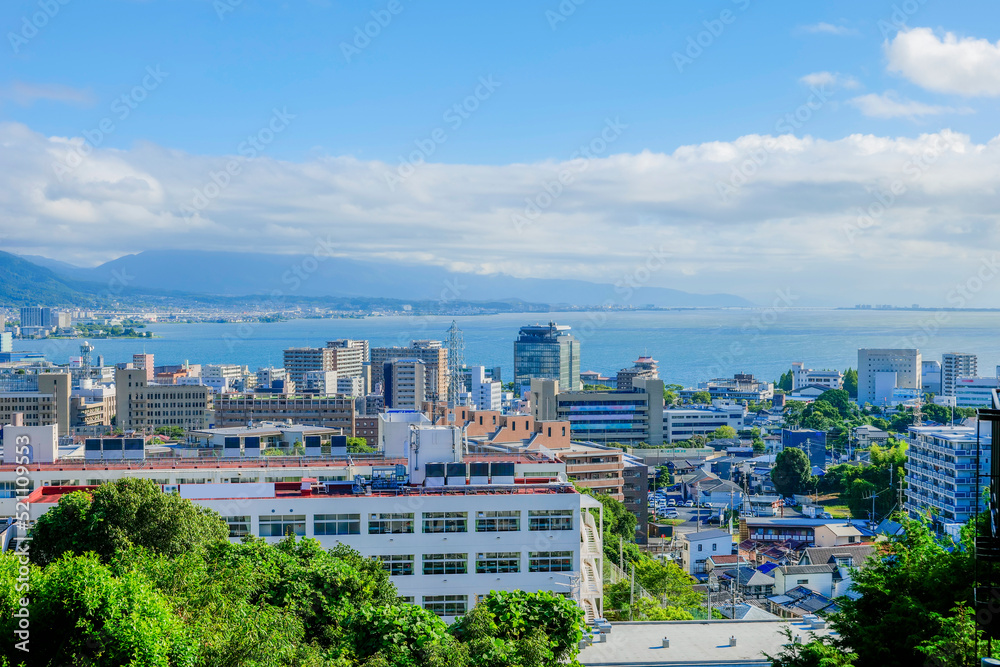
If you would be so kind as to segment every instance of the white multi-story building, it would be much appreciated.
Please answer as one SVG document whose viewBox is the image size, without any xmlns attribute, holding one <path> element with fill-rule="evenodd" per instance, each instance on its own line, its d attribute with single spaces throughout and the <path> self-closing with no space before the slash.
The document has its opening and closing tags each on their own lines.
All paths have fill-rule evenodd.
<svg viewBox="0 0 1000 667">
<path fill-rule="evenodd" d="M 733 555 L 733 535 L 727 531 L 717 529 L 698 532 L 689 532 L 681 535 L 682 563 L 682 569 L 692 575 L 706 574 L 706 560 L 712 556 Z"/>
<path fill-rule="evenodd" d="M 774 394 L 774 384 L 756 380 L 752 374 L 738 373 L 732 378 L 717 378 L 698 383 L 697 387 L 683 389 L 679 393 L 683 399 L 690 400 L 696 392 L 707 392 L 712 399 L 747 401 L 761 402 L 771 400 Z"/>
<path fill-rule="evenodd" d="M 977 363 L 977 358 L 975 354 L 954 352 L 942 354 L 941 383 L 941 394 L 947 396 L 955 396 L 955 384 L 959 378 L 972 378 L 978 376 Z"/>
<path fill-rule="evenodd" d="M 313 370 L 304 372 L 303 382 L 296 387 L 304 393 L 308 393 L 322 395 L 329 395 L 338 393 L 338 375 L 337 371 L 323 370 Z"/>
<path fill-rule="evenodd" d="M 357 397 L 362 397 L 364 394 L 364 381 L 362 377 L 357 376 L 355 377 L 338 377 L 336 385 L 336 393 Z"/>
<path fill-rule="evenodd" d="M 950 426 L 909 426 L 906 471 L 907 486 L 905 509 L 911 517 L 916 518 L 932 511 L 946 523 L 965 523 L 973 515 L 980 490 L 976 488 L 976 456 L 977 440 L 975 427 Z M 983 423 L 980 435 L 980 444 L 984 451 L 979 474 L 990 474 L 991 437 L 988 424 Z"/>
<path fill-rule="evenodd" d="M 261 367 L 256 372 L 257 387 L 270 388 L 274 382 L 286 379 L 287 375 L 286 370 L 280 367 Z"/>
<path fill-rule="evenodd" d="M 580 493 L 562 477 L 527 477 L 516 483 L 517 465 L 553 466 L 556 462 L 536 454 L 464 457 L 460 429 L 453 426 L 430 426 L 415 420 L 390 433 L 387 449 L 405 456 L 359 466 L 341 459 L 339 465 L 298 463 L 316 477 L 292 470 L 292 481 L 270 479 L 237 484 L 184 479 L 163 488 L 217 512 L 228 522 L 232 541 L 252 534 L 275 542 L 288 535 L 317 539 L 325 549 L 344 543 L 367 556 L 380 558 L 402 597 L 449 620 L 466 613 L 483 596 L 494 590 L 554 591 L 578 600 L 591 620 L 602 615 L 603 508 L 599 501 Z M 31 466 L 61 477 L 35 489 L 28 498 L 32 521 L 53 505 L 68 475 L 108 477 L 110 464 L 73 474 L 63 462 Z M 217 462 L 210 468 L 232 477 L 256 471 L 244 458 L 238 467 Z M 323 482 L 318 475 L 335 470 L 343 475 Z M 138 475 L 158 474 L 146 466 L 136 466 Z M 5 464 L 0 471 L 16 474 L 16 465 Z M 358 474 L 368 477 L 363 489 L 359 485 Z M 286 478 L 290 470 L 284 468 L 274 472 Z M 269 470 L 261 463 L 258 473 Z"/>
<path fill-rule="evenodd" d="M 663 410 L 663 435 L 666 442 L 674 442 L 688 440 L 695 435 L 707 435 L 722 426 L 729 426 L 738 431 L 743 430 L 747 413 L 747 407 L 730 401 L 714 400 L 711 405 L 703 408 L 695 407 L 674 408 Z"/>
<path fill-rule="evenodd" d="M 955 380 L 952 395 L 955 399 L 957 407 L 975 408 L 982 407 L 987 407 L 991 405 L 993 391 L 1000 388 L 1000 378 L 994 377 L 960 377 Z"/>
<path fill-rule="evenodd" d="M 914 389 L 919 391 L 922 386 L 921 376 L 922 364 L 919 349 L 858 349 L 858 404 L 889 405 L 894 401 L 893 393 L 895 389 Z"/>
<path fill-rule="evenodd" d="M 793 385 L 792 390 L 794 391 L 809 386 L 817 386 L 826 389 L 843 389 L 843 373 L 837 370 L 821 370 L 805 369 L 803 362 L 796 362 L 791 365 Z"/>
<path fill-rule="evenodd" d="M 502 382 L 487 379 L 485 366 L 472 366 L 464 369 L 468 376 L 467 388 L 473 405 L 475 409 L 497 411 L 501 410 L 502 404 Z"/>
</svg>

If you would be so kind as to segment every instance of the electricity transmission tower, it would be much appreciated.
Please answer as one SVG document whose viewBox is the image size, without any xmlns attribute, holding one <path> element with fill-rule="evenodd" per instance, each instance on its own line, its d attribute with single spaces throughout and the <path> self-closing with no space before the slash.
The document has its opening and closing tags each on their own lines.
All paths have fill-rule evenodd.
<svg viewBox="0 0 1000 667">
<path fill-rule="evenodd" d="M 465 365 L 464 353 L 465 348 L 463 331 L 457 327 L 457 323 L 454 319 L 448 331 L 447 347 L 448 359 L 448 407 L 456 407 L 458 396 L 464 388 L 463 370 Z"/>
</svg>

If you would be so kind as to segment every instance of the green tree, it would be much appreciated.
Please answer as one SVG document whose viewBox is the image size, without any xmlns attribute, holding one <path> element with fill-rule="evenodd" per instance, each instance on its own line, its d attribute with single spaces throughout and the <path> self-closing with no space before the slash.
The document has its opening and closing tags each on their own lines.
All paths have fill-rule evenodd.
<svg viewBox="0 0 1000 667">
<path fill-rule="evenodd" d="M 128 478 L 100 486 L 91 493 L 80 491 L 64 495 L 55 507 L 41 516 L 34 527 L 31 554 L 32 562 L 43 565 L 58 559 L 65 552 L 80 554 L 91 550 L 107 562 L 115 553 L 135 547 L 141 547 L 169 555 L 175 555 L 202 548 L 211 542 L 228 539 L 228 527 L 218 514 L 173 494 L 164 493 L 150 480 Z"/>
<path fill-rule="evenodd" d="M 374 453 L 378 450 L 368 444 L 366 439 L 362 437 L 347 437 L 347 449 L 349 453 Z"/>
<path fill-rule="evenodd" d="M 856 400 L 858 396 L 858 372 L 852 368 L 848 368 L 844 374 L 843 383 L 843 389 L 848 392 L 849 397 Z"/>
<path fill-rule="evenodd" d="M 496 646 L 501 642 L 507 645 L 499 650 L 503 654 L 517 653 L 518 644 L 525 643 L 533 647 L 528 656 L 534 658 L 529 662 L 522 654 L 519 661 L 507 664 L 535 665 L 553 667 L 574 659 L 578 652 L 584 624 L 583 612 L 578 605 L 562 596 L 545 591 L 531 592 L 519 591 L 493 591 L 480 600 L 477 606 L 479 612 L 468 621 L 460 619 L 451 630 L 457 638 L 473 641 L 470 648 L 477 648 L 476 639 L 493 638 L 487 643 Z M 491 664 L 476 662 L 473 664 Z"/>
<path fill-rule="evenodd" d="M 28 611 L 31 624 L 30 665 L 89 665 L 95 667 L 130 665 L 172 666 L 194 664 L 197 648 L 195 638 L 171 607 L 170 601 L 157 591 L 141 573 L 133 571 L 116 577 L 108 566 L 102 563 L 96 554 L 68 555 L 43 568 L 31 567 Z M 13 609 L 2 609 L 0 628 L 10 638 L 17 623 L 11 616 Z M 13 588 L 15 578 L 0 584 Z M 12 555 L 4 554 L 3 560 L 17 562 Z"/>
<path fill-rule="evenodd" d="M 752 445 L 753 451 L 755 455 L 761 455 L 765 453 L 766 449 L 766 445 L 763 439 L 759 437 L 755 437 L 752 441 Z"/>
<path fill-rule="evenodd" d="M 775 461 L 775 465 L 771 472 L 771 477 L 777 491 L 784 496 L 789 496 L 809 490 L 812 478 L 810 462 L 806 454 L 801 449 L 794 447 L 789 447 L 778 453 Z"/>
<path fill-rule="evenodd" d="M 821 637 L 814 633 L 809 633 L 810 641 L 802 644 L 794 644 L 792 628 L 784 627 L 781 632 L 788 640 L 781 653 L 773 656 L 765 652 L 765 657 L 771 661 L 772 667 L 851 667 L 856 659 L 855 655 L 843 652 L 830 637 Z"/>
<path fill-rule="evenodd" d="M 692 394 L 691 399 L 691 403 L 706 404 L 711 404 L 711 394 L 707 391 L 697 391 Z"/>
<path fill-rule="evenodd" d="M 724 425 L 719 427 L 709 434 L 709 440 L 726 439 L 733 439 L 737 437 L 737 432 L 732 426 Z"/>
<path fill-rule="evenodd" d="M 790 370 L 782 374 L 779 380 L 775 385 L 775 389 L 780 389 L 786 392 L 792 391 L 794 378 L 792 371 Z"/>
</svg>

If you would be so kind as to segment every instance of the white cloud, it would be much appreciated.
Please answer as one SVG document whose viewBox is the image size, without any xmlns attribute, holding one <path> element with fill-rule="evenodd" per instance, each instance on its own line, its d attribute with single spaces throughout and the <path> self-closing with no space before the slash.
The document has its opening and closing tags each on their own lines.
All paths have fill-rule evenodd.
<svg viewBox="0 0 1000 667">
<path fill-rule="evenodd" d="M 56 84 L 38 84 L 15 81 L 0 93 L 0 97 L 11 100 L 20 106 L 30 107 L 37 101 L 51 101 L 84 107 L 90 107 L 96 102 L 92 91 Z"/>
<path fill-rule="evenodd" d="M 968 37 L 960 38 L 948 31 L 941 39 L 929 28 L 915 28 L 900 32 L 885 45 L 889 71 L 896 72 L 925 89 L 937 92 L 960 94 L 966 96 L 1000 96 L 1000 42 L 994 44 L 985 39 Z"/>
<path fill-rule="evenodd" d="M 833 87 L 835 86 L 847 89 L 856 89 L 860 87 L 860 83 L 851 76 L 827 71 L 821 71 L 808 74 L 800 78 L 800 82 L 808 86 L 825 87 L 823 86 Z"/>
<path fill-rule="evenodd" d="M 896 118 L 901 117 L 914 119 L 925 116 L 952 113 L 971 113 L 971 109 L 963 108 L 956 108 L 945 106 L 931 105 L 900 97 L 895 92 L 891 90 L 881 94 L 869 94 L 853 98 L 847 102 L 857 108 L 866 116 L 881 118 Z"/>
<path fill-rule="evenodd" d="M 859 34 L 857 30 L 846 26 L 832 24 L 825 22 L 819 22 L 819 23 L 801 26 L 800 30 L 805 33 L 822 34 L 828 34 L 840 36 L 855 35 Z"/>
<path fill-rule="evenodd" d="M 764 293 L 793 285 L 799 294 L 836 303 L 864 301 L 944 303 L 949 289 L 973 274 L 986 249 L 1000 247 L 1000 218 L 996 210 L 996 183 L 1000 181 L 1000 137 L 982 145 L 949 131 L 912 137 L 849 136 L 833 141 L 787 135 L 775 138 L 750 134 L 733 141 L 681 146 L 671 153 L 614 154 L 596 160 L 500 165 L 424 164 L 391 193 L 384 177 L 395 165 L 346 157 L 323 157 L 298 164 L 261 157 L 247 163 L 197 217 L 186 219 L 179 211 L 233 156 L 197 156 L 144 143 L 129 151 L 98 148 L 60 181 L 53 168 L 79 140 L 43 136 L 18 123 L 0 124 L 0 234 L 4 250 L 90 264 L 149 248 L 199 249 L 288 253 L 311 251 L 317 239 L 336 238 L 338 251 L 354 257 L 391 258 L 531 277 L 570 277 L 613 282 L 644 264 L 651 249 L 666 248 L 672 257 L 648 284 L 700 292 Z M 539 199 L 565 170 L 573 175 L 557 198 L 519 232 L 511 217 L 525 214 L 526 199 Z M 888 209 L 864 223 L 862 217 L 893 189 L 899 183 Z M 1000 306 L 1000 293 L 983 291 L 975 305 Z M 725 201 L 718 192 L 722 183 L 734 188 Z"/>
</svg>

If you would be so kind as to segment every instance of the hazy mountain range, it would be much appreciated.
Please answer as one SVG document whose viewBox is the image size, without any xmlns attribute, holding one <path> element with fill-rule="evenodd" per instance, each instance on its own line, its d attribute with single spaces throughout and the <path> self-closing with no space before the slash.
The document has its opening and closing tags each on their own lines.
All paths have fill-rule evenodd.
<svg viewBox="0 0 1000 667">
<path fill-rule="evenodd" d="M 257 295 L 267 297 L 280 291 L 282 298 L 349 297 L 394 299 L 437 302 L 522 301 L 539 304 L 587 306 L 606 304 L 628 307 L 737 307 L 754 305 L 746 299 L 728 294 L 694 294 L 677 290 L 633 284 L 601 284 L 579 280 L 518 278 L 503 274 L 483 275 L 450 271 L 440 267 L 344 258 L 187 250 L 152 250 L 118 258 L 96 267 L 85 268 L 38 256 L 16 256 L 0 252 L 0 300 L 22 303 L 25 289 L 31 291 L 30 303 L 110 292 L 123 295 L 204 295 L 234 297 Z"/>
</svg>

